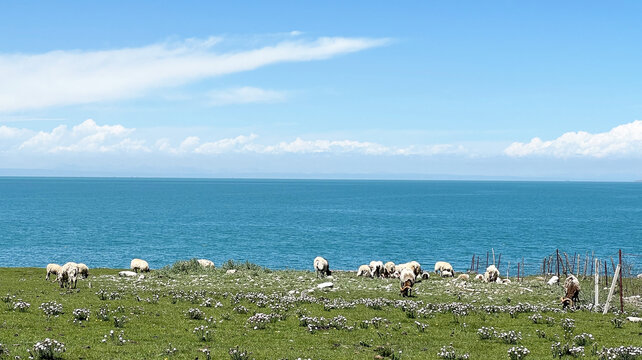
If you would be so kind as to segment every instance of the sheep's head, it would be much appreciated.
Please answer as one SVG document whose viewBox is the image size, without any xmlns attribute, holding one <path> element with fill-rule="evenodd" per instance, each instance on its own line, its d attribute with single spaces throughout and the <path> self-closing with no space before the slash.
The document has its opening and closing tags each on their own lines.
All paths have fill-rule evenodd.
<svg viewBox="0 0 642 360">
<path fill-rule="evenodd" d="M 325 271 L 326 276 L 331 276 L 331 271 L 328 269 L 330 268 L 326 269 L 326 273 Z"/>
<path fill-rule="evenodd" d="M 560 300 L 562 304 L 563 308 L 570 307 L 568 306 L 573 306 L 573 301 L 569 298 L 567 297 L 565 298 L 561 297 Z"/>
</svg>

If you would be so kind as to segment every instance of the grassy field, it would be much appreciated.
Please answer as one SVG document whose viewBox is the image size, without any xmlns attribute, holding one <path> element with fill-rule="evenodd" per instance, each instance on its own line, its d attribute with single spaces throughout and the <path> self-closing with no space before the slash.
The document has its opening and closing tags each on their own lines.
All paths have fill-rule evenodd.
<svg viewBox="0 0 642 360">
<path fill-rule="evenodd" d="M 547 286 L 542 280 L 530 279 L 505 285 L 458 281 L 433 277 L 415 285 L 413 298 L 400 298 L 398 280 L 357 278 L 354 272 L 334 272 L 331 279 L 317 279 L 314 273 L 305 271 L 271 271 L 244 264 L 228 264 L 227 268 L 239 268 L 234 274 L 226 274 L 226 269 L 200 270 L 186 262 L 179 266 L 149 273 L 143 278 L 118 278 L 116 269 L 91 269 L 89 278 L 78 281 L 77 289 L 61 289 L 57 283 L 44 280 L 45 270 L 34 268 L 0 268 L 0 359 L 28 358 L 35 343 L 48 338 L 64 343 L 66 351 L 59 356 L 65 359 L 361 359 L 385 358 L 400 359 L 464 359 L 467 353 L 470 359 L 510 359 L 508 349 L 522 345 L 530 351 L 525 359 L 553 359 L 552 345 L 559 342 L 559 351 L 569 357 L 574 344 L 584 344 L 584 358 L 597 359 L 603 347 L 642 346 L 642 324 L 622 321 L 625 316 L 612 313 L 602 315 L 585 309 L 563 313 L 558 301 L 563 291 L 561 286 Z M 629 303 L 626 311 L 630 316 L 642 311 L 639 304 Z M 317 290 L 317 284 L 332 280 L 332 290 Z M 442 348 L 451 345 L 457 354 L 439 354 Z M 88 309 L 90 318 L 82 320 L 87 311 L 75 309 Z M 592 288 L 590 282 L 582 283 L 584 289 Z M 586 305 L 589 299 L 586 295 L 581 297 Z"/>
</svg>

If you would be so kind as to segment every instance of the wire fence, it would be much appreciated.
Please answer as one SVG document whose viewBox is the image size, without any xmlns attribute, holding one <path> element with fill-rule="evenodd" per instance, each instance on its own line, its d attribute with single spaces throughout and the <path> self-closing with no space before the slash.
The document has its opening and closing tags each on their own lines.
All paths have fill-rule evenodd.
<svg viewBox="0 0 642 360">
<path fill-rule="evenodd" d="M 489 265 L 495 265 L 503 276 L 519 282 L 525 276 L 535 275 L 543 277 L 547 280 L 554 276 L 563 277 L 574 275 L 584 283 L 580 297 L 581 302 L 595 304 L 604 304 L 607 300 L 618 265 L 620 270 L 613 288 L 613 299 L 611 299 L 611 306 L 622 310 L 625 302 L 642 310 L 642 254 L 626 253 L 618 250 L 611 254 L 603 254 L 599 259 L 594 252 L 574 253 L 568 253 L 559 249 L 543 258 L 538 262 L 527 262 L 524 258 L 518 259 L 502 259 L 501 253 L 496 254 L 493 248 L 484 255 L 472 255 L 469 272 L 483 273 Z M 594 285 L 597 277 L 597 286 Z M 598 295 L 596 300 L 596 290 Z"/>
</svg>

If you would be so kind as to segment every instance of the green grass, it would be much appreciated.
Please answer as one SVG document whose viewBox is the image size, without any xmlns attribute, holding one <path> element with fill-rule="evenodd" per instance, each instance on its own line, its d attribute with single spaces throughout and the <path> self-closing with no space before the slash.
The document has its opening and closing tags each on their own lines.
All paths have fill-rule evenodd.
<svg viewBox="0 0 642 360">
<path fill-rule="evenodd" d="M 493 327 L 498 331 L 518 331 L 523 338 L 516 343 L 531 351 L 525 359 L 552 359 L 551 346 L 555 341 L 566 342 L 561 320 L 568 318 L 575 320 L 572 336 L 587 332 L 593 335 L 597 348 L 625 345 L 642 346 L 642 325 L 628 322 L 617 328 L 611 322 L 615 314 L 603 315 L 588 311 L 562 312 L 548 311 L 560 308 L 561 286 L 548 287 L 542 281 L 531 279 L 506 285 L 471 282 L 465 283 L 433 277 L 414 286 L 415 296 L 409 299 L 400 298 L 398 280 L 357 278 L 354 272 L 333 272 L 334 287 L 331 291 L 311 290 L 328 279 L 317 279 L 314 273 L 306 271 L 272 271 L 247 263 L 227 263 L 225 267 L 212 270 L 201 269 L 189 260 L 146 274 L 144 279 L 117 277 L 118 269 L 91 269 L 89 279 L 78 280 L 78 289 L 60 289 L 57 283 L 44 280 L 45 270 L 33 268 L 0 268 L 0 296 L 9 302 L 0 301 L 0 343 L 14 356 L 28 358 L 27 349 L 47 337 L 65 343 L 64 359 L 207 359 L 201 349 L 209 349 L 212 359 L 230 359 L 230 348 L 249 351 L 249 359 L 373 359 L 376 355 L 405 359 L 437 359 L 440 348 L 451 344 L 459 354 L 469 353 L 471 359 L 508 359 L 507 350 L 513 346 L 495 339 L 481 340 L 476 331 L 482 327 Z M 48 318 L 38 306 L 51 300 L 63 305 L 63 314 Z M 540 311 L 509 314 L 507 306 L 525 303 L 545 308 Z M 328 319 L 319 329 L 310 333 L 304 316 Z M 80 308 L 91 310 L 89 320 L 75 324 L 73 311 Z M 256 313 L 276 314 L 264 323 L 250 324 L 247 320 Z M 552 324 L 535 323 L 528 318 L 536 313 L 554 319 Z M 26 311 L 13 310 L 13 305 L 19 298 L 31 305 Z M 331 327 L 330 319 L 341 322 L 340 315 L 346 318 L 344 326 L 352 329 Z M 192 319 L 187 314 L 193 308 L 201 309 L 202 319 Z M 628 304 L 628 313 L 642 312 L 638 305 Z M 586 359 L 596 359 L 589 344 L 585 350 Z M 208 333 L 195 334 L 193 329 L 206 325 Z M 488 305 L 501 306 L 491 314 L 482 308 Z M 586 304 L 592 296 L 588 290 L 581 298 Z M 125 343 L 119 343 L 118 336 L 122 330 Z M 592 289 L 588 281 L 582 284 L 583 289 Z M 230 267 L 238 270 L 233 274 L 225 274 Z M 446 309 L 442 304 L 458 303 Z M 602 303 L 607 291 L 601 290 Z M 546 334 L 539 338 L 537 330 Z"/>
</svg>

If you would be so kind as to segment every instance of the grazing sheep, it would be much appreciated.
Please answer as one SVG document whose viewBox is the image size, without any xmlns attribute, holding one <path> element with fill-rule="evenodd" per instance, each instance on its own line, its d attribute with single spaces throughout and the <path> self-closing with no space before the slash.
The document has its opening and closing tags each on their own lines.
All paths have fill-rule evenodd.
<svg viewBox="0 0 642 360">
<path fill-rule="evenodd" d="M 556 284 L 559 283 L 559 277 L 557 276 L 552 276 L 547 283 L 547 285 L 549 285 L 551 286 Z"/>
<path fill-rule="evenodd" d="M 366 264 L 362 265 L 358 268 L 357 275 L 358 276 L 370 277 L 371 276 L 370 272 L 370 268 L 369 265 L 364 265 Z"/>
<path fill-rule="evenodd" d="M 430 273 L 427 271 L 422 271 L 421 276 L 422 280 L 425 280 L 430 278 Z"/>
<path fill-rule="evenodd" d="M 410 261 L 408 264 L 410 265 L 415 275 L 419 275 L 422 273 L 421 264 L 416 261 Z"/>
<path fill-rule="evenodd" d="M 88 266 L 83 263 L 78 263 L 77 266 L 79 275 L 83 278 L 87 278 L 89 275 L 89 270 Z"/>
<path fill-rule="evenodd" d="M 383 273 L 384 277 L 390 277 L 394 274 L 396 269 L 395 264 L 394 262 L 387 262 L 384 264 L 384 268 Z"/>
<path fill-rule="evenodd" d="M 452 266 L 450 263 L 443 261 L 439 261 L 435 263 L 434 270 L 435 273 L 441 273 L 444 271 L 448 271 L 452 274 L 454 274 L 454 271 Z"/>
<path fill-rule="evenodd" d="M 383 275 L 384 266 L 383 262 L 379 261 L 371 261 L 369 265 L 370 269 L 370 273 L 373 278 L 375 277 L 379 277 Z"/>
<path fill-rule="evenodd" d="M 130 269 L 138 273 L 139 271 L 144 272 L 149 272 L 150 270 L 148 263 L 144 260 L 138 259 L 133 259 L 130 264 Z"/>
<path fill-rule="evenodd" d="M 484 281 L 484 275 L 480 274 L 477 274 L 475 277 L 476 280 L 480 281 Z"/>
<path fill-rule="evenodd" d="M 496 265 L 490 265 L 486 270 L 486 271 L 484 275 L 484 281 L 487 282 L 496 282 L 499 277 L 499 270 L 494 266 Z"/>
<path fill-rule="evenodd" d="M 60 265 L 52 263 L 51 263 L 47 265 L 46 270 L 46 280 L 49 280 L 51 274 L 55 274 L 57 280 L 59 276 L 60 276 L 62 268 Z"/>
<path fill-rule="evenodd" d="M 502 280 L 502 283 L 505 284 L 510 284 L 511 282 L 511 280 L 507 278 L 506 278 Z"/>
<path fill-rule="evenodd" d="M 316 257 L 313 262 L 314 268 L 316 271 L 317 277 L 324 276 L 329 276 L 331 275 L 331 271 L 329 269 L 329 264 L 327 260 L 322 257 Z"/>
<path fill-rule="evenodd" d="M 76 285 L 78 273 L 78 265 L 73 262 L 66 262 L 62 267 L 61 272 L 58 277 L 59 283 L 61 288 L 64 288 L 66 286 L 70 288 L 76 288 Z"/>
<path fill-rule="evenodd" d="M 444 270 L 441 272 L 441 276 L 444 277 L 452 277 L 454 276 L 451 272 L 447 270 Z"/>
<path fill-rule="evenodd" d="M 118 275 L 121 277 L 133 277 L 137 276 L 137 273 L 132 271 L 120 271 Z"/>
<path fill-rule="evenodd" d="M 213 268 L 215 267 L 214 263 L 210 260 L 204 259 L 197 259 L 198 263 L 204 268 Z"/>
<path fill-rule="evenodd" d="M 470 278 L 471 277 L 467 274 L 460 274 L 457 278 L 457 280 L 466 281 L 468 281 Z"/>
<path fill-rule="evenodd" d="M 403 269 L 400 274 L 400 291 L 402 296 L 407 297 L 411 296 L 412 288 L 414 284 L 415 280 L 415 275 L 413 271 L 409 269 Z"/>
<path fill-rule="evenodd" d="M 564 283 L 565 295 L 566 296 L 560 299 L 562 303 L 563 309 L 569 306 L 572 307 L 579 301 L 580 284 L 578 279 L 572 275 L 568 275 Z"/>
</svg>

